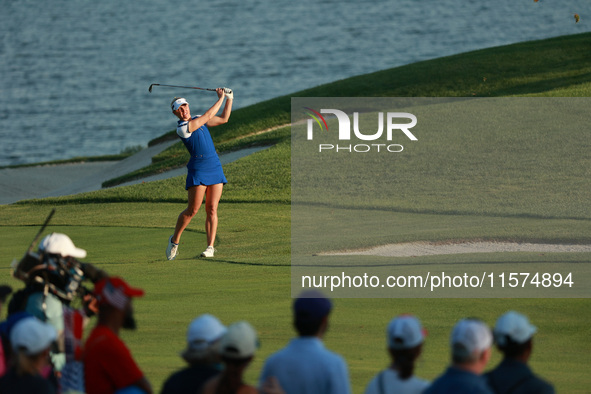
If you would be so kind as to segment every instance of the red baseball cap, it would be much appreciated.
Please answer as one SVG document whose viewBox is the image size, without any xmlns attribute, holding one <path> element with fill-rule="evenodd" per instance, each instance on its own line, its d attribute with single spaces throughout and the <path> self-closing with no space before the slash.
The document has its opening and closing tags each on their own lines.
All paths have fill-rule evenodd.
<svg viewBox="0 0 591 394">
<path fill-rule="evenodd" d="M 99 303 L 107 303 L 121 310 L 125 308 L 130 298 L 135 297 L 139 297 L 144 295 L 144 290 L 137 288 L 130 287 L 121 277 L 108 277 L 102 279 L 95 284 L 94 293 Z"/>
</svg>

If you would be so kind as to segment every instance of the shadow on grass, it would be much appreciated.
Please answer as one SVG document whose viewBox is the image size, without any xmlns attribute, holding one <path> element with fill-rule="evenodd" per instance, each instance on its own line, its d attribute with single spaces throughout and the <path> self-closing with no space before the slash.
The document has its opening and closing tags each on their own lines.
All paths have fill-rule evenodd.
<svg viewBox="0 0 591 394">
<path fill-rule="evenodd" d="M 591 218 L 586 218 L 565 216 L 540 215 L 524 213 L 517 213 L 513 214 L 509 213 L 479 212 L 455 210 L 418 209 L 411 209 L 395 207 L 381 207 L 377 206 L 371 207 L 361 207 L 358 205 L 340 204 L 315 202 L 308 202 L 304 203 L 293 203 L 298 205 L 324 208 L 331 209 L 340 209 L 360 211 L 378 211 L 402 213 L 438 215 L 467 216 L 510 218 L 537 219 L 575 220 L 582 221 L 591 221 Z"/>
<path fill-rule="evenodd" d="M 218 262 L 228 264 L 234 265 L 249 266 L 254 266 L 275 267 L 289 267 L 289 264 L 283 264 L 263 263 L 249 262 L 229 260 L 215 258 L 208 258 L 202 257 L 199 255 L 192 258 L 198 260 L 205 260 L 214 262 Z"/>
<path fill-rule="evenodd" d="M 584 73 L 584 74 L 548 79 L 541 76 L 541 80 L 534 84 L 527 82 L 519 85 L 515 85 L 508 89 L 504 88 L 489 92 L 491 96 L 504 96 L 525 94 L 529 95 L 548 92 L 553 90 L 562 88 L 566 86 L 572 87 L 582 85 L 591 82 L 591 73 Z"/>
<path fill-rule="evenodd" d="M 404 263 L 374 264 L 303 264 L 293 265 L 295 267 L 334 268 L 364 268 L 389 267 L 393 266 L 400 267 L 422 267 L 439 266 L 443 265 L 452 267 L 453 266 L 474 266 L 475 264 L 488 266 L 501 265 L 505 265 L 509 262 L 498 260 L 493 260 L 489 261 L 477 261 L 455 262 L 451 262 L 447 263 L 443 262 Z M 546 264 L 549 262 L 542 260 L 534 261 L 530 261 L 518 262 L 521 264 Z M 570 261 L 569 259 L 568 264 L 589 264 L 589 260 L 575 261 Z M 501 253 L 499 252 L 490 252 L 493 253 Z"/>
</svg>

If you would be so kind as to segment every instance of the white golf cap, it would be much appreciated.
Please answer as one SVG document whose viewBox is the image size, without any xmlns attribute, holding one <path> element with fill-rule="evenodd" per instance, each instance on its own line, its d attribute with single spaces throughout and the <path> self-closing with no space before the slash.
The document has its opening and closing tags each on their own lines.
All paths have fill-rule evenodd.
<svg viewBox="0 0 591 394">
<path fill-rule="evenodd" d="M 525 343 L 528 340 L 537 332 L 537 328 L 531 324 L 526 316 L 514 311 L 509 311 L 500 317 L 497 321 L 493 331 L 496 343 L 502 347 L 507 343 L 507 338 L 519 344 Z"/>
<path fill-rule="evenodd" d="M 425 331 L 422 327 L 420 321 L 413 315 L 406 314 L 404 315 L 400 315 L 391 320 L 387 328 L 387 338 L 389 349 L 407 349 L 415 347 L 424 342 L 425 335 Z"/>
<path fill-rule="evenodd" d="M 23 349 L 27 355 L 36 355 L 49 348 L 53 342 L 57 339 L 57 333 L 54 327 L 47 323 L 45 323 L 34 317 L 27 317 L 17 322 L 10 332 L 10 340 L 12 347 L 16 350 Z"/>
<path fill-rule="evenodd" d="M 178 98 L 172 102 L 171 107 L 173 111 L 179 110 L 177 109 L 184 104 L 188 104 L 188 103 L 185 98 Z"/>
<path fill-rule="evenodd" d="M 479 353 L 491 347 L 492 343 L 492 335 L 488 326 L 482 321 L 475 319 L 463 319 L 456 324 L 451 335 L 451 344 L 454 354 L 468 356 L 476 352 Z"/>
<path fill-rule="evenodd" d="M 240 321 L 229 326 L 227 331 L 220 341 L 219 350 L 221 355 L 228 358 L 237 359 L 247 358 L 253 356 L 258 346 L 258 341 L 255 329 L 246 321 Z"/>
<path fill-rule="evenodd" d="M 44 237 L 39 246 L 39 251 L 42 252 L 54 254 L 58 254 L 64 257 L 70 256 L 76 258 L 85 258 L 87 254 L 86 250 L 76 247 L 71 239 L 67 235 L 59 233 L 53 233 L 45 237 Z"/>
<path fill-rule="evenodd" d="M 187 331 L 187 348 L 182 352 L 182 356 L 186 358 L 199 358 L 205 356 L 207 353 L 208 348 L 221 338 L 227 331 L 227 329 L 216 317 L 209 314 L 203 314 L 192 321 L 189 325 Z"/>
</svg>

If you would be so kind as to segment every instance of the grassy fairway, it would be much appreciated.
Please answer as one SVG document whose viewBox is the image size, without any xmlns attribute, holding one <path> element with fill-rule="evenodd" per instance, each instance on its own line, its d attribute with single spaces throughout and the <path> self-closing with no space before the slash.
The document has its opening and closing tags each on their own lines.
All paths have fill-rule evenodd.
<svg viewBox="0 0 591 394">
<path fill-rule="evenodd" d="M 131 284 L 145 288 L 146 296 L 135 303 L 139 331 L 124 333 L 124 339 L 157 392 L 168 375 L 184 364 L 177 354 L 184 346 L 186 325 L 197 315 L 209 311 L 226 323 L 246 319 L 258 329 L 262 345 L 246 376 L 249 382 L 255 384 L 264 358 L 284 345 L 292 335 L 290 312 L 290 148 L 285 129 L 272 134 L 277 145 L 224 167 L 229 182 L 222 198 L 216 258 L 207 260 L 197 258 L 205 245 L 202 211 L 183 236 L 179 257 L 170 263 L 164 259 L 164 250 L 178 214 L 185 206 L 184 177 L 72 196 L 40 200 L 0 207 L 0 251 L 6 262 L 0 266 L 5 281 L 18 288 L 21 284 L 9 277 L 9 261 L 22 255 L 52 206 L 58 209 L 48 231 L 64 232 L 89 253 L 87 260 L 115 275 L 124 276 Z M 406 193 L 393 205 L 386 201 L 375 201 L 371 215 L 386 215 L 398 224 L 380 239 L 359 239 L 356 235 L 363 229 L 341 233 L 330 242 L 335 248 L 358 244 L 452 239 L 511 239 L 532 241 L 590 243 L 588 138 L 582 129 L 581 143 L 570 141 L 575 153 L 561 161 L 558 154 L 547 163 L 549 179 L 532 182 L 526 177 L 505 191 L 501 176 L 493 179 L 496 190 L 485 189 L 486 173 L 465 180 L 464 189 L 447 188 L 447 184 L 425 184 L 423 179 L 404 178 Z M 448 335 L 453 324 L 462 317 L 478 316 L 490 324 L 508 308 L 526 312 L 538 329 L 532 363 L 533 369 L 554 383 L 559 392 L 585 393 L 591 385 L 589 370 L 591 303 L 588 299 L 336 299 L 326 345 L 347 358 L 354 392 L 360 394 L 373 375 L 387 364 L 384 334 L 386 324 L 396 314 L 407 312 L 418 314 L 429 332 L 424 355 L 416 373 L 431 380 L 442 372 L 448 362 Z M 473 52 L 361 76 L 301 92 L 297 96 L 485 96 L 512 95 L 591 96 L 591 33 Z M 216 137 L 218 142 L 238 146 L 232 139 L 289 122 L 289 97 L 282 97 L 234 112 L 231 123 Z M 442 164 L 450 155 L 479 157 L 476 141 L 468 152 L 452 152 L 452 143 L 428 164 L 419 158 L 407 165 L 420 165 L 435 183 Z M 467 263 L 476 259 L 507 264 L 536 258 L 553 260 L 552 256 L 513 253 L 458 257 Z M 505 170 L 518 172 L 536 160 L 533 149 L 511 152 L 518 161 Z M 560 260 L 589 265 L 589 253 L 560 255 Z M 445 191 L 447 201 L 459 201 L 453 207 L 440 204 L 441 197 L 423 193 L 425 189 Z M 175 147 L 158 160 L 186 161 Z M 246 144 L 268 144 L 263 135 L 240 140 Z M 326 249 L 320 240 L 310 240 L 310 252 Z M 577 181 L 581 187 L 569 194 L 562 186 Z M 337 220 L 328 224 L 327 232 L 343 227 Z M 344 200 L 342 209 L 359 209 L 351 204 Z M 491 366 L 500 359 L 496 351 Z M 505 197 L 510 197 L 509 203 L 500 204 Z M 549 194 L 563 196 L 556 201 Z M 466 170 L 479 171 L 467 165 Z"/>
<path fill-rule="evenodd" d="M 282 346 L 293 333 L 290 327 L 289 206 L 285 204 L 227 204 L 220 213 L 220 223 L 224 224 L 218 254 L 214 260 L 197 260 L 205 238 L 201 231 L 194 230 L 184 236 L 180 256 L 172 262 L 163 261 L 163 246 L 170 231 L 169 223 L 184 205 L 163 203 L 116 203 L 110 204 L 74 204 L 58 207 L 51 230 L 70 234 L 77 244 L 88 249 L 88 260 L 116 275 L 122 275 L 135 285 L 145 288 L 148 295 L 134 303 L 140 327 L 138 332 L 124 333 L 124 337 L 155 387 L 159 387 L 168 374 L 183 364 L 177 354 L 183 347 L 185 329 L 191 318 L 203 312 L 214 313 L 227 323 L 241 319 L 250 320 L 259 331 L 262 345 L 258 356 L 248 373 L 248 381 L 255 382 L 264 357 Z M 464 316 L 479 316 L 492 325 L 496 317 L 509 308 L 525 311 L 539 328 L 533 366 L 566 392 L 584 392 L 589 382 L 586 366 L 587 355 L 591 348 L 586 340 L 590 324 L 588 300 L 566 299 L 449 299 L 433 300 L 411 299 L 337 299 L 330 332 L 326 339 L 327 345 L 347 357 L 355 393 L 361 391 L 374 372 L 387 363 L 384 347 L 383 331 L 390 317 L 398 313 L 411 312 L 420 315 L 429 332 L 425 354 L 418 370 L 421 376 L 434 378 L 447 362 L 447 345 L 449 330 L 455 321 Z M 3 243 L 0 250 L 4 256 L 19 257 L 49 210 L 45 205 L 7 206 L 0 211 Z M 494 257 L 506 260 L 514 259 L 514 255 Z M 9 271 L 5 264 L 2 270 L 7 279 Z M 13 286 L 18 287 L 19 283 L 12 281 Z"/>
<path fill-rule="evenodd" d="M 264 357 L 282 346 L 292 334 L 290 326 L 290 281 L 288 233 L 289 229 L 289 205 L 278 204 L 227 204 L 220 213 L 225 230 L 220 240 L 220 252 L 214 260 L 196 260 L 204 241 L 204 234 L 197 230 L 185 234 L 179 258 L 171 262 L 162 261 L 163 249 L 171 227 L 166 225 L 183 206 L 179 204 L 127 203 L 100 205 L 70 205 L 59 207 L 51 230 L 69 233 L 77 244 L 88 249 L 90 261 L 114 274 L 126 277 L 132 284 L 146 288 L 147 296 L 134 303 L 140 327 L 138 332 L 124 333 L 124 337 L 155 387 L 159 387 L 168 374 L 183 364 L 177 354 L 183 347 L 185 329 L 191 318 L 203 312 L 213 312 L 227 323 L 241 319 L 250 320 L 259 331 L 262 345 L 258 356 L 248 373 L 248 381 L 255 382 Z M 525 311 L 539 328 L 533 366 L 567 392 L 584 392 L 589 382 L 586 366 L 587 354 L 591 349 L 586 340 L 590 324 L 588 300 L 518 299 L 455 299 L 451 300 L 393 299 L 337 299 L 330 332 L 326 339 L 328 346 L 343 354 L 348 360 L 355 392 L 360 392 L 375 371 L 387 363 L 384 347 L 383 331 L 390 317 L 398 313 L 411 312 L 420 315 L 429 332 L 425 354 L 418 370 L 421 376 L 434 378 L 447 362 L 447 345 L 449 329 L 457 319 L 466 316 L 479 316 L 492 325 L 496 317 L 509 308 Z M 19 257 L 49 209 L 45 206 L 9 206 L 1 211 L 3 244 L 0 249 L 4 256 Z M 245 211 L 258 226 L 245 223 Z M 252 231 L 264 226 L 268 231 Z M 129 224 L 122 223 L 122 217 L 130 220 Z M 507 260 L 516 256 L 496 257 Z M 3 268 L 5 278 L 10 270 Z M 20 286 L 15 280 L 11 285 Z"/>
</svg>

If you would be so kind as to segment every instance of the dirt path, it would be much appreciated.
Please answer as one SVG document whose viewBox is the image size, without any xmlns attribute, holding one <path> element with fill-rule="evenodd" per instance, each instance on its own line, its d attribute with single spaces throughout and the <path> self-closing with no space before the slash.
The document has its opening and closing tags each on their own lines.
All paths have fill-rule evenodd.
<svg viewBox="0 0 591 394">
<path fill-rule="evenodd" d="M 102 189 L 102 183 L 110 179 L 124 175 L 149 165 L 152 161 L 152 157 L 178 141 L 170 140 L 147 148 L 121 161 L 111 162 L 73 163 L 0 169 L 0 204 L 10 204 L 22 200 L 38 198 L 63 196 L 98 190 Z M 223 153 L 219 155 L 222 165 L 229 163 L 268 147 L 261 147 L 247 148 L 231 152 Z M 163 179 L 186 174 L 186 169 L 184 166 L 180 168 L 124 183 L 126 185 Z"/>
</svg>

